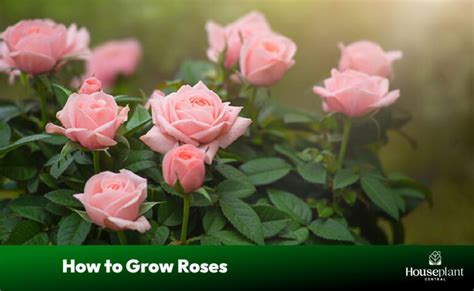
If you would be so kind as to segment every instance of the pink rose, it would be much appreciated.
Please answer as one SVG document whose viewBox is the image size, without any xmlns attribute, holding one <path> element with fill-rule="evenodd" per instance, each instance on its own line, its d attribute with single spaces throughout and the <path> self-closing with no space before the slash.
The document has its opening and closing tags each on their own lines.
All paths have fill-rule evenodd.
<svg viewBox="0 0 474 291">
<path fill-rule="evenodd" d="M 205 168 L 204 161 L 205 155 L 203 151 L 190 144 L 186 144 L 173 149 L 167 152 L 163 159 L 162 166 L 163 176 L 166 183 L 173 188 L 178 180 L 185 193 L 193 192 L 202 186 L 205 176 Z"/>
<path fill-rule="evenodd" d="M 392 71 L 391 67 L 392 61 L 402 58 L 402 52 L 396 51 L 385 52 L 378 44 L 367 41 L 358 41 L 346 46 L 342 44 L 338 45 L 341 51 L 341 57 L 339 63 L 339 70 L 343 71 L 349 69 L 362 72 L 371 75 L 377 75 L 383 77 L 389 77 Z"/>
<path fill-rule="evenodd" d="M 295 62 L 293 58 L 297 48 L 294 42 L 288 38 L 275 34 L 267 34 L 269 35 L 255 37 L 246 42 L 242 48 L 240 58 L 240 68 L 242 76 L 251 84 L 259 86 L 270 86 L 276 83 L 283 78 L 284 74 L 293 66 Z"/>
<path fill-rule="evenodd" d="M 70 57 L 87 49 L 89 36 L 87 31 L 83 28 L 74 34 L 75 27 L 74 23 L 68 31 L 64 25 L 56 23 L 50 20 L 25 20 L 7 28 L 2 34 L 3 42 L 1 50 L 2 59 L 0 62 L 0 67 L 4 72 L 6 67 L 12 69 L 17 69 L 24 72 L 35 75 L 45 73 L 52 70 L 66 57 Z"/>
<path fill-rule="evenodd" d="M 105 43 L 97 47 L 93 50 L 91 55 L 88 59 L 86 65 L 86 72 L 85 76 L 88 77 L 93 76 L 100 80 L 105 87 L 109 87 L 113 85 L 119 75 L 123 75 L 127 76 L 134 73 L 141 58 L 142 50 L 140 43 L 134 39 L 125 39 L 127 40 L 113 41 Z"/>
<path fill-rule="evenodd" d="M 102 172 L 91 177 L 85 184 L 84 193 L 74 195 L 84 206 L 91 220 L 97 225 L 117 231 L 127 229 L 139 231 L 141 233 L 145 232 L 151 228 L 150 224 L 144 216 L 138 217 L 141 204 L 144 202 L 147 196 L 147 180 L 127 170 L 122 169 L 120 173 Z"/>
<path fill-rule="evenodd" d="M 206 163 L 211 163 L 219 147 L 225 148 L 235 141 L 239 137 L 244 134 L 246 129 L 251 123 L 250 119 L 237 116 L 243 107 L 231 106 L 229 102 L 222 102 L 218 95 L 208 89 L 204 83 L 200 82 L 193 87 L 186 85 L 181 87 L 177 92 L 169 94 L 165 97 L 159 96 L 150 101 L 152 109 L 153 127 L 148 133 L 140 138 L 141 140 L 153 150 L 163 154 L 182 143 L 201 147 L 206 153 Z"/>
<path fill-rule="evenodd" d="M 206 24 L 206 28 L 208 36 L 209 47 L 207 51 L 208 58 L 214 62 L 218 62 L 219 56 L 225 49 L 227 49 L 224 63 L 225 68 L 229 68 L 236 64 L 239 58 L 242 44 L 242 42 L 255 35 L 272 32 L 270 26 L 264 16 L 258 12 L 250 12 L 234 22 L 224 26 L 222 26 L 212 21 L 208 21 Z"/>
<path fill-rule="evenodd" d="M 327 112 L 339 112 L 351 117 L 356 117 L 364 115 L 379 108 L 388 106 L 395 102 L 399 97 L 399 90 L 389 91 L 389 81 L 385 78 L 377 76 L 371 76 L 357 71 L 349 70 L 342 72 L 333 69 L 331 73 L 332 77 L 325 80 L 324 87 L 315 86 L 313 90 L 315 94 L 319 94 L 323 100 L 323 110 Z"/>
<path fill-rule="evenodd" d="M 102 85 L 101 81 L 94 77 L 92 77 L 87 79 L 83 82 L 83 83 L 78 92 L 80 94 L 89 94 L 89 95 L 102 90 Z"/>
<path fill-rule="evenodd" d="M 70 95 L 64 107 L 61 111 L 57 112 L 56 116 L 64 127 L 60 127 L 48 122 L 46 126 L 46 132 L 50 133 L 63 135 L 73 141 L 78 142 L 84 147 L 91 150 L 102 149 L 112 146 L 116 144 L 114 137 L 117 130 L 120 125 L 127 120 L 129 108 L 128 106 L 123 108 L 118 106 L 113 96 L 107 94 L 102 91 L 98 91 L 91 94 L 80 93 L 78 94 L 74 93 Z"/>
</svg>

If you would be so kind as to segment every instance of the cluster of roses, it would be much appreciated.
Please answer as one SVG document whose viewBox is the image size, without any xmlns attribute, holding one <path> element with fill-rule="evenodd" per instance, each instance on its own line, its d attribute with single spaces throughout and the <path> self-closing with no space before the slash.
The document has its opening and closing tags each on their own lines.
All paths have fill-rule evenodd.
<svg viewBox="0 0 474 291">
<path fill-rule="evenodd" d="M 118 74 L 129 74 L 133 72 L 141 53 L 140 45 L 134 40 L 108 43 L 89 52 L 89 33 L 83 28 L 79 29 L 73 24 L 69 28 L 49 20 L 30 20 L 19 22 L 1 34 L 0 69 L 13 75 L 20 71 L 32 75 L 40 74 L 57 70 L 71 57 L 81 57 L 86 59 L 85 80 L 77 93 L 70 95 L 64 107 L 56 115 L 62 126 L 46 124 L 46 132 L 63 135 L 87 149 L 96 152 L 116 145 L 115 134 L 119 127 L 127 120 L 129 108 L 118 106 L 113 96 L 104 92 L 103 88 L 111 85 Z M 165 182 L 182 194 L 189 207 L 189 194 L 203 185 L 205 174 L 205 163 L 211 164 L 219 148 L 225 148 L 245 133 L 252 120 L 238 116 L 242 107 L 231 106 L 229 102 L 223 102 L 220 97 L 200 81 L 194 86 L 184 85 L 178 91 L 165 96 L 159 91 L 155 91 L 150 98 L 148 104 L 152 111 L 153 127 L 140 139 L 154 151 L 164 154 L 162 169 Z M 293 41 L 272 31 L 264 16 L 255 11 L 225 26 L 209 21 L 206 26 L 209 42 L 208 56 L 210 60 L 222 64 L 224 68 L 240 77 L 237 82 L 243 81 L 256 86 L 270 86 L 278 82 L 295 62 L 293 58 L 297 48 Z M 350 117 L 362 116 L 381 107 L 391 105 L 399 96 L 398 90 L 390 92 L 388 78 L 391 74 L 391 62 L 402 55 L 398 52 L 385 52 L 376 44 L 362 40 L 345 47 L 341 45 L 342 56 L 337 70 L 332 70 L 332 77 L 324 81 L 324 87 L 314 87 L 314 92 L 322 96 L 324 110 L 328 112 L 338 112 Z M 114 230 L 130 229 L 144 232 L 151 227 L 145 217 L 138 217 L 140 205 L 145 201 L 147 194 L 147 181 L 126 169 L 119 173 L 105 172 L 97 173 L 88 180 L 83 193 L 75 195 L 84 205 L 91 220 L 98 225 Z"/>
<path fill-rule="evenodd" d="M 134 39 L 115 40 L 104 43 L 91 50 L 89 49 L 90 35 L 86 28 L 78 28 L 75 23 L 67 27 L 48 19 L 46 20 L 24 20 L 6 29 L 0 36 L 0 72 L 10 73 L 11 81 L 22 72 L 32 75 L 37 75 L 59 70 L 70 59 L 82 59 L 86 61 L 84 79 L 93 75 L 102 81 L 103 86 L 111 87 L 119 75 L 129 75 L 133 74 L 141 57 L 141 44 Z"/>
</svg>

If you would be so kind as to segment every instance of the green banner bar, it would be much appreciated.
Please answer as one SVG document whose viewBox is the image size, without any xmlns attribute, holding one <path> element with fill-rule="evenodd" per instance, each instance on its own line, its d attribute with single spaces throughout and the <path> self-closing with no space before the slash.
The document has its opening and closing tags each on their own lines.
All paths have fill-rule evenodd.
<svg viewBox="0 0 474 291">
<path fill-rule="evenodd" d="M 255 247 L 155 246 L 9 246 L 1 246 L 0 251 L 0 291 L 19 290 L 168 290 L 172 288 L 209 289 L 243 289 L 261 287 L 282 287 L 295 289 L 302 288 L 316 289 L 322 287 L 391 286 L 399 285 L 416 286 L 431 288 L 450 288 L 463 285 L 472 290 L 472 280 L 474 268 L 474 247 L 466 246 L 391 246 L 387 247 L 343 246 Z"/>
</svg>

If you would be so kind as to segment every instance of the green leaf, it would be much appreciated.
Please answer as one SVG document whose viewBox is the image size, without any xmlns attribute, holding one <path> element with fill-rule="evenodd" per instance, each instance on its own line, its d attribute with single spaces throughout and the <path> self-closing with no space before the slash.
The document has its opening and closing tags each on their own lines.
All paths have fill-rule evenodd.
<svg viewBox="0 0 474 291">
<path fill-rule="evenodd" d="M 165 226 L 158 226 L 154 231 L 151 236 L 151 240 L 150 241 L 152 245 L 164 245 L 166 242 L 169 236 L 170 232 L 169 228 Z"/>
<path fill-rule="evenodd" d="M 252 243 L 238 233 L 234 231 L 226 230 L 222 230 L 212 234 L 211 237 L 214 237 L 218 239 L 222 244 L 227 245 L 252 245 Z"/>
<path fill-rule="evenodd" d="M 182 80 L 191 85 L 193 85 L 200 81 L 206 79 L 213 70 L 215 66 L 211 63 L 206 61 L 186 60 L 181 64 L 181 66 L 177 74 L 177 78 Z"/>
<path fill-rule="evenodd" d="M 59 159 L 65 159 L 67 155 L 77 150 L 78 150 L 82 149 L 81 145 L 77 143 L 72 141 L 68 141 L 63 147 L 59 156 Z"/>
<path fill-rule="evenodd" d="M 280 144 L 275 144 L 274 147 L 275 151 L 285 156 L 291 160 L 296 166 L 303 164 L 303 162 L 298 156 L 298 152 L 291 148 Z"/>
<path fill-rule="evenodd" d="M 262 223 L 262 226 L 265 239 L 266 238 L 272 237 L 276 235 L 284 229 L 289 226 L 291 220 L 289 216 L 284 212 L 274 207 L 267 205 L 258 205 L 252 207 L 259 217 Z"/>
<path fill-rule="evenodd" d="M 264 244 L 263 230 L 260 219 L 253 209 L 247 204 L 235 197 L 227 195 L 221 196 L 219 201 L 222 211 L 225 216 L 234 227 L 241 233 L 246 237 L 260 245 Z"/>
<path fill-rule="evenodd" d="M 200 241 L 201 245 L 214 245 L 212 246 L 218 245 L 222 245 L 221 242 L 221 240 L 216 237 L 212 236 L 203 236 Z"/>
<path fill-rule="evenodd" d="M 47 233 L 43 232 L 40 233 L 34 236 L 30 239 L 24 242 L 23 245 L 47 245 L 49 242 L 49 238 Z"/>
<path fill-rule="evenodd" d="M 180 206 L 177 202 L 176 199 L 169 199 L 166 203 L 160 204 L 160 205 L 158 209 L 158 222 L 163 225 L 171 227 L 180 225 L 182 222 L 182 210 Z"/>
<path fill-rule="evenodd" d="M 313 183 L 321 184 L 325 184 L 326 182 L 327 171 L 322 163 L 317 163 L 311 162 L 309 163 L 303 164 L 298 166 L 297 169 L 298 173 L 307 181 Z"/>
<path fill-rule="evenodd" d="M 0 107 L 0 120 L 6 122 L 15 117 L 21 114 L 23 112 L 17 106 L 13 105 L 3 105 L 1 106 Z"/>
<path fill-rule="evenodd" d="M 114 98 L 116 102 L 125 105 L 131 103 L 141 103 L 145 100 L 144 99 L 140 97 L 136 97 L 124 95 L 117 95 L 119 96 L 115 96 Z"/>
<path fill-rule="evenodd" d="M 58 84 L 52 84 L 52 86 L 51 86 L 57 101 L 59 103 L 60 107 L 63 107 L 66 103 L 70 95 L 74 93 L 73 92 L 63 87 Z"/>
<path fill-rule="evenodd" d="M 56 161 L 52 164 L 50 170 L 50 174 L 53 178 L 57 180 L 69 167 L 74 160 L 72 156 L 69 154 L 63 159 L 59 158 L 59 155 Z"/>
<path fill-rule="evenodd" d="M 139 161 L 132 164 L 126 166 L 125 168 L 133 172 L 137 172 L 148 169 L 153 167 L 157 167 L 157 166 L 156 162 L 149 160 L 142 160 L 144 161 Z"/>
<path fill-rule="evenodd" d="M 15 214 L 21 217 L 27 218 L 43 224 L 47 224 L 51 223 L 51 217 L 49 213 L 45 209 L 46 203 L 47 203 L 45 199 L 41 197 L 33 196 L 28 197 L 22 197 L 18 199 L 11 202 L 9 207 Z"/>
<path fill-rule="evenodd" d="M 303 224 L 308 224 L 311 220 L 312 215 L 310 207 L 302 200 L 298 197 L 291 193 L 279 190 L 273 189 L 268 189 L 267 192 L 270 199 L 273 204 L 279 209 L 286 213 L 291 217 L 297 221 Z"/>
<path fill-rule="evenodd" d="M 0 148 L 4 147 L 8 145 L 11 137 L 11 131 L 9 126 L 6 122 L 2 121 L 0 121 Z"/>
<path fill-rule="evenodd" d="M 83 243 L 89 233 L 92 224 L 84 220 L 76 213 L 73 213 L 68 216 L 62 219 L 59 224 L 59 229 L 57 235 L 57 245 L 79 245 Z"/>
<path fill-rule="evenodd" d="M 216 193 L 219 195 L 229 195 L 238 198 L 245 198 L 251 196 L 256 190 L 255 186 L 249 182 L 248 182 L 244 180 L 241 181 L 237 180 L 223 180 L 216 188 Z"/>
<path fill-rule="evenodd" d="M 333 189 L 338 189 L 343 188 L 352 184 L 358 181 L 359 177 L 358 175 L 347 169 L 342 169 L 337 172 L 334 178 L 333 187 Z"/>
<path fill-rule="evenodd" d="M 243 173 L 243 172 L 232 166 L 227 164 L 219 164 L 215 166 L 215 169 L 223 176 L 227 179 L 232 180 L 236 180 L 243 181 L 243 180 L 247 181 L 251 184 L 249 177 Z"/>
<path fill-rule="evenodd" d="M 36 169 L 32 167 L 22 166 L 18 166 L 2 165 L 0 168 L 0 174 L 12 180 L 19 181 L 23 181 L 28 180 L 36 176 L 37 174 L 37 169 Z"/>
<path fill-rule="evenodd" d="M 386 188 L 384 184 L 378 179 L 374 178 L 371 176 L 361 176 L 361 185 L 364 191 L 372 202 L 392 217 L 397 220 L 399 219 L 399 213 L 397 204 L 390 189 Z"/>
<path fill-rule="evenodd" d="M 125 134 L 130 134 L 134 132 L 138 129 L 143 125 L 150 121 L 151 121 L 151 117 L 149 111 L 146 109 L 140 104 L 138 104 L 135 108 L 134 112 L 129 120 L 126 124 L 126 129 Z"/>
<path fill-rule="evenodd" d="M 246 174 L 254 185 L 266 185 L 274 182 L 282 178 L 288 174 L 291 170 L 291 166 L 284 160 L 280 158 L 261 158 L 249 161 L 241 165 L 240 169 Z"/>
<path fill-rule="evenodd" d="M 163 203 L 165 202 L 145 202 L 141 204 L 138 216 L 142 216 L 143 215 L 153 208 L 155 206 L 159 204 Z"/>
<path fill-rule="evenodd" d="M 80 207 L 82 206 L 81 202 L 74 197 L 72 196 L 78 192 L 72 190 L 66 189 L 57 189 L 59 190 L 52 191 L 46 194 L 45 195 L 46 198 L 51 201 L 59 205 L 65 206 L 68 207 Z"/>
<path fill-rule="evenodd" d="M 357 193 L 356 192 L 352 190 L 347 190 L 349 191 L 343 191 L 342 196 L 344 200 L 347 204 L 353 206 L 356 201 L 357 197 Z"/>
<path fill-rule="evenodd" d="M 70 208 L 68 209 L 74 212 L 80 216 L 83 220 L 87 222 L 92 223 L 92 221 L 88 215 L 86 211 L 84 211 L 72 208 Z"/>
<path fill-rule="evenodd" d="M 212 199 L 209 194 L 205 187 L 200 187 L 200 188 L 194 191 L 193 193 L 199 194 L 209 201 L 210 202 L 212 202 Z M 178 182 L 179 184 L 179 181 Z"/>
<path fill-rule="evenodd" d="M 318 219 L 312 222 L 308 227 L 315 235 L 325 239 L 343 241 L 348 241 L 353 242 L 354 238 L 348 228 L 336 220 L 331 218 L 327 219 Z"/>
<path fill-rule="evenodd" d="M 0 148 L 0 158 L 4 157 L 7 153 L 21 146 L 50 137 L 48 134 L 35 134 L 37 135 L 32 135 L 21 138 L 18 140 L 7 146 Z"/>
<path fill-rule="evenodd" d="M 13 228 L 9 237 L 5 244 L 16 244 L 18 245 L 28 243 L 29 240 L 34 239 L 36 235 L 37 235 L 42 231 L 42 227 L 40 223 L 30 220 L 25 220 L 20 222 Z"/>
<path fill-rule="evenodd" d="M 206 213 L 203 218 L 203 227 L 206 234 L 211 234 L 221 230 L 224 228 L 226 222 L 225 218 L 219 208 L 215 207 L 214 207 L 209 210 Z"/>
<path fill-rule="evenodd" d="M 316 204 L 316 208 L 318 212 L 318 216 L 322 218 L 327 218 L 331 216 L 334 212 L 332 208 L 328 206 L 326 206 L 328 205 L 324 202 L 321 201 Z"/>
</svg>

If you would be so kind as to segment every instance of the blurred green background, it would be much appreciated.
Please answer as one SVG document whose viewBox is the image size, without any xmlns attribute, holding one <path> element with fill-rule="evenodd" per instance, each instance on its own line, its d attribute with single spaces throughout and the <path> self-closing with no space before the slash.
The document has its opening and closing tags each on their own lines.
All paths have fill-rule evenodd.
<svg viewBox="0 0 474 291">
<path fill-rule="evenodd" d="M 403 50 L 404 58 L 395 64 L 395 75 L 391 88 L 401 88 L 401 97 L 395 106 L 409 111 L 414 119 L 403 131 L 417 140 L 418 148 L 412 148 L 406 140 L 397 133 L 391 134 L 389 143 L 381 153 L 385 167 L 390 171 L 403 171 L 418 178 L 429 181 L 435 205 L 431 208 L 425 203 L 404 219 L 407 243 L 426 244 L 474 244 L 474 181 L 473 58 L 474 54 L 473 37 L 474 1 L 297 1 L 293 0 L 265 1 L 226 1 L 186 0 L 182 1 L 120 0 L 43 1 L 0 0 L 0 30 L 22 19 L 47 17 L 66 24 L 74 22 L 90 29 L 93 47 L 103 41 L 133 36 L 142 42 L 144 54 L 135 82 L 148 94 L 159 81 L 173 78 L 181 62 L 186 59 L 206 59 L 207 37 L 204 27 L 206 20 L 212 19 L 222 23 L 227 23 L 252 10 L 258 10 L 265 14 L 275 30 L 293 39 L 298 45 L 296 64 L 272 92 L 283 103 L 307 110 L 321 111 L 319 98 L 311 93 L 312 85 L 328 76 L 331 68 L 337 66 L 339 55 L 337 43 L 366 39 L 378 42 L 387 50 L 398 49 Z M 12 98 L 23 93 L 18 86 L 9 86 L 3 74 L 0 78 L 0 98 Z"/>
</svg>

